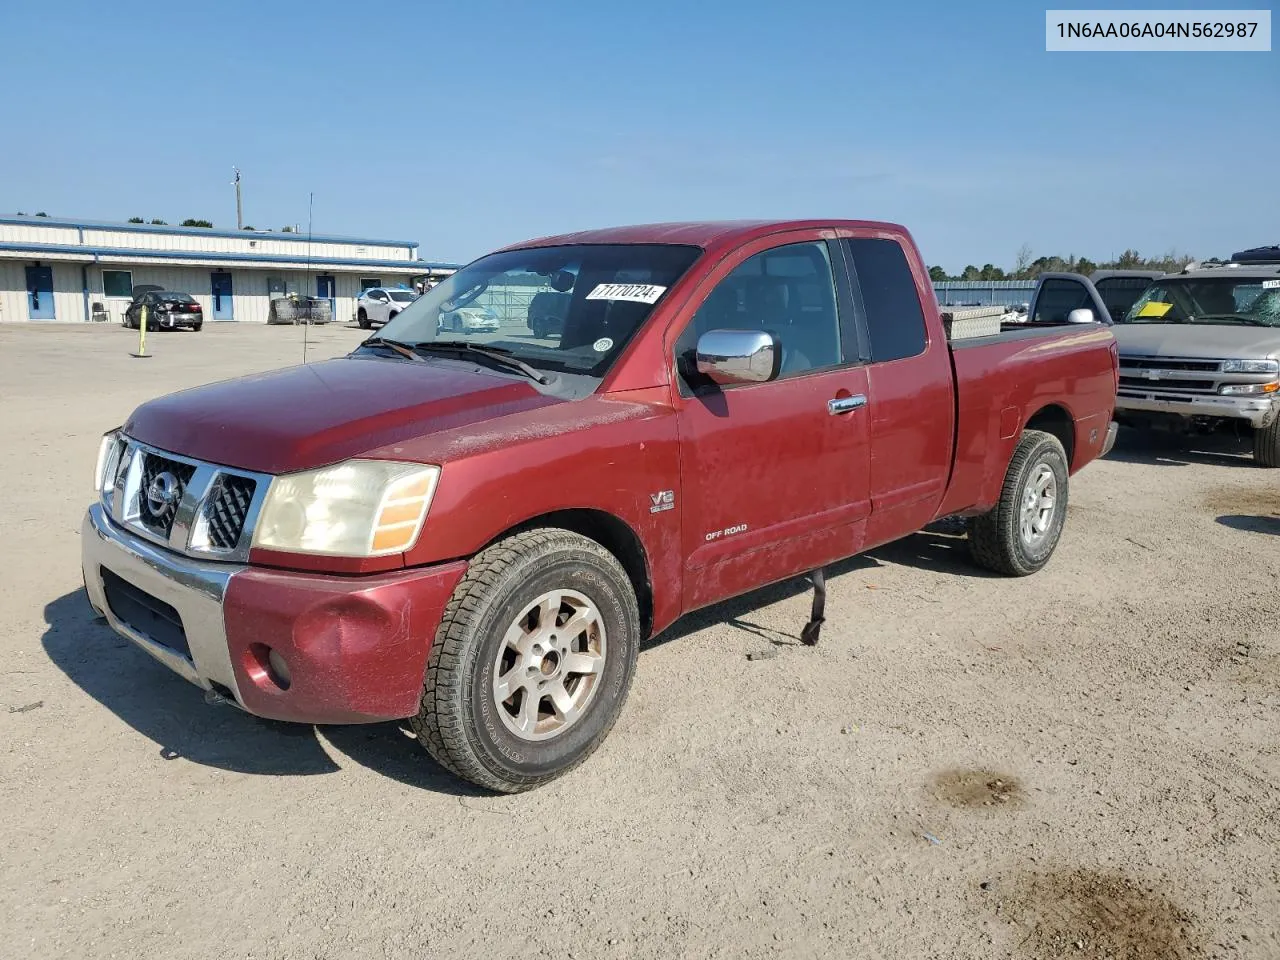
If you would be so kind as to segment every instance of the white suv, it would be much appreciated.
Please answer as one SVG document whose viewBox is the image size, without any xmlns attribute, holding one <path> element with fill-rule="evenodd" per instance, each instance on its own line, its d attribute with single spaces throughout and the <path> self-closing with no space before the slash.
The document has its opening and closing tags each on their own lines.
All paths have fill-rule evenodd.
<svg viewBox="0 0 1280 960">
<path fill-rule="evenodd" d="M 408 288 L 393 288 L 376 287 L 363 290 L 356 302 L 356 321 L 361 328 L 367 329 L 376 324 L 380 325 L 386 323 L 417 298 L 418 294 Z"/>
</svg>

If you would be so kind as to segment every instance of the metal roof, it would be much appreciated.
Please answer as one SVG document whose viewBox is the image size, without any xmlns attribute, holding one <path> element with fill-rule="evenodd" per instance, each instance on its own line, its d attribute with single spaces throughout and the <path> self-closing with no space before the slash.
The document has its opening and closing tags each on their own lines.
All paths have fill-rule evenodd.
<svg viewBox="0 0 1280 960">
<path fill-rule="evenodd" d="M 63 227 L 82 229 L 101 229 L 126 232 L 172 234 L 232 238 L 266 238 L 292 240 L 305 240 L 308 235 L 303 233 L 257 230 L 224 230 L 209 228 L 66 219 L 42 216 L 9 214 L 0 216 L 0 224 Z M 347 243 L 369 246 L 391 246 L 416 248 L 420 245 L 416 241 L 404 240 L 368 239 L 336 235 L 311 234 L 310 239 L 314 241 Z"/>
<path fill-rule="evenodd" d="M 233 253 L 190 251 L 162 251 L 133 248 L 112 248 L 73 244 L 29 244 L 10 242 L 0 242 L 0 251 L 27 254 L 32 259 L 38 259 L 42 255 L 79 255 L 92 261 L 115 262 L 121 258 L 136 262 L 151 259 L 227 263 L 263 263 L 299 265 L 332 265 L 336 266 L 394 270 L 417 269 L 458 269 L 458 264 L 417 260 L 372 260 L 329 257 L 322 254 L 311 257 L 281 256 L 259 253 Z"/>
</svg>

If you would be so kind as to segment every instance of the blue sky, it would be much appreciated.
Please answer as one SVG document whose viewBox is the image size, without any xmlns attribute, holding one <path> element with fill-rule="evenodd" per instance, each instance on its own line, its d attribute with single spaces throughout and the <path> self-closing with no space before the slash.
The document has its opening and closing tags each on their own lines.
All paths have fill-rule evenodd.
<svg viewBox="0 0 1280 960">
<path fill-rule="evenodd" d="M 909 226 L 928 260 L 956 272 L 967 263 L 1010 265 L 1024 241 L 1035 251 L 1105 258 L 1131 246 L 1151 255 L 1173 249 L 1205 257 L 1280 239 L 1280 53 L 1054 54 L 1044 52 L 1044 5 L 1022 3 L 886 2 L 593 2 L 313 3 L 3 4 L 0 67 L 0 210 L 102 219 L 199 217 L 234 227 L 233 163 L 244 171 L 245 222 L 262 228 L 307 221 L 307 192 L 315 191 L 315 231 L 419 240 L 428 259 L 467 260 L 508 241 L 584 227 L 674 219 L 829 216 L 895 220 Z"/>
</svg>

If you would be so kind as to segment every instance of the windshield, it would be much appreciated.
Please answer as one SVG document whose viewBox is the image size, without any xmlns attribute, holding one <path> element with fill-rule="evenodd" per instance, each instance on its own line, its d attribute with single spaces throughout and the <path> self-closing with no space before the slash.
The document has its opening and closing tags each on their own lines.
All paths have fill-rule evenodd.
<svg viewBox="0 0 1280 960">
<path fill-rule="evenodd" d="M 396 302 L 411 302 L 416 298 L 416 294 L 410 291 L 404 290 L 392 290 L 387 292 L 391 299 Z"/>
<path fill-rule="evenodd" d="M 382 338 L 408 344 L 436 341 L 460 341 L 505 351 L 539 371 L 601 377 L 665 294 L 695 261 L 702 251 L 692 246 L 624 244 L 618 245 L 573 245 L 509 251 L 487 256 L 465 267 L 413 302 L 379 331 Z"/>
<path fill-rule="evenodd" d="M 1147 289 L 1153 278 L 1149 277 L 1124 277 L 1114 276 L 1094 280 L 1094 285 L 1113 322 L 1121 322 L 1133 305 Z"/>
<path fill-rule="evenodd" d="M 1151 323 L 1187 323 L 1280 326 L 1280 279 L 1223 276 L 1204 278 L 1170 278 L 1154 282 L 1129 310 L 1122 322 L 1128 324 Z"/>
</svg>

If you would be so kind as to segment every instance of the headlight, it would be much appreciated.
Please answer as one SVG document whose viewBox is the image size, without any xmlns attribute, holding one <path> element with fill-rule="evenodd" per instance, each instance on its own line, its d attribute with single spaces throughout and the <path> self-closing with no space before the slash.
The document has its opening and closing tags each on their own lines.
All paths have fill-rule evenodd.
<svg viewBox="0 0 1280 960">
<path fill-rule="evenodd" d="M 1260 384 L 1229 384 L 1221 387 L 1220 393 L 1224 395 L 1242 395 L 1271 394 L 1280 391 L 1280 383 L 1275 382 Z"/>
<path fill-rule="evenodd" d="M 388 461 L 354 459 L 316 470 L 275 477 L 271 482 L 252 540 L 255 547 L 334 556 L 371 557 L 403 552 L 416 542 L 433 496 L 441 468 L 437 466 Z"/>
<path fill-rule="evenodd" d="M 1280 361 L 1272 359 L 1263 359 L 1259 360 L 1224 360 L 1222 371 L 1229 373 L 1244 373 L 1275 374 L 1280 373 Z"/>
<path fill-rule="evenodd" d="M 107 488 L 109 476 L 114 480 L 114 467 L 118 465 L 118 459 L 120 451 L 120 438 L 119 429 L 104 434 L 101 440 L 96 462 L 94 475 L 95 491 L 100 494 Z"/>
</svg>

